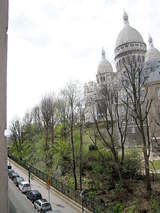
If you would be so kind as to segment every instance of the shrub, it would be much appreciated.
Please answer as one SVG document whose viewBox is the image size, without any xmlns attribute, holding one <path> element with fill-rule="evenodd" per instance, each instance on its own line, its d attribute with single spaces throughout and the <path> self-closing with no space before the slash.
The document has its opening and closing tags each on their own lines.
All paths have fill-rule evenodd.
<svg viewBox="0 0 160 213">
<path fill-rule="evenodd" d="M 98 150 L 98 149 L 97 145 L 93 144 L 90 144 L 89 147 L 89 151 L 93 151 Z"/>
<path fill-rule="evenodd" d="M 142 165 L 142 160 L 140 154 L 137 153 L 139 152 L 134 152 L 136 151 L 129 153 L 125 155 L 125 157 L 122 168 L 121 167 L 122 171 L 122 174 L 124 178 L 133 178 L 131 179 L 138 177 L 139 177 Z"/>
<path fill-rule="evenodd" d="M 113 208 L 113 213 L 122 213 L 124 208 L 124 205 L 121 203 L 116 203 Z"/>
</svg>

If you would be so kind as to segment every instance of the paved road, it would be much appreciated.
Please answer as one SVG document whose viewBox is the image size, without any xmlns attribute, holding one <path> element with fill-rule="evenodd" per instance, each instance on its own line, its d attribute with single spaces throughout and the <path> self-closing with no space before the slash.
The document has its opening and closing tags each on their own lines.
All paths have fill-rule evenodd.
<svg viewBox="0 0 160 213">
<path fill-rule="evenodd" d="M 11 201 L 12 202 L 10 204 L 13 209 L 16 205 L 20 210 L 16 212 L 19 213 L 29 213 L 36 212 L 33 207 L 32 203 L 28 200 L 26 199 L 25 195 L 22 194 L 12 182 L 13 181 L 9 180 L 9 197 Z M 54 191 L 50 190 L 50 202 L 52 206 L 54 212 L 61 213 L 81 213 L 77 209 L 73 207 L 63 200 L 58 197 Z M 34 180 L 31 180 L 31 188 L 39 190 L 42 195 L 42 197 L 47 199 L 48 200 L 49 200 L 48 191 L 43 185 L 38 182 Z M 28 175 L 22 170 L 14 164 L 11 163 L 13 169 L 21 176 L 26 180 L 28 180 Z M 24 208 L 20 207 L 23 206 L 24 202 L 24 200 L 26 201 L 25 205 L 28 209 L 27 208 L 25 212 L 25 206 Z M 22 212 L 21 208 L 22 209 L 24 210 Z M 18 205 L 16 204 L 19 203 Z"/>
<path fill-rule="evenodd" d="M 33 206 L 31 202 L 27 199 L 25 195 L 21 193 L 15 185 L 10 179 L 9 181 L 8 188 L 9 204 L 10 213 L 35 213 L 36 211 Z"/>
</svg>

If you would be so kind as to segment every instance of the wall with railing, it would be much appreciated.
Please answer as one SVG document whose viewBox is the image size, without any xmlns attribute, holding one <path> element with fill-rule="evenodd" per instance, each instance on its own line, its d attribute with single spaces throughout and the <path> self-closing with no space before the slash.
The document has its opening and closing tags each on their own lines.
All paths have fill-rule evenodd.
<svg viewBox="0 0 160 213">
<path fill-rule="evenodd" d="M 57 190 L 73 200 L 81 205 L 82 205 L 82 199 L 80 195 L 80 191 L 79 190 L 75 190 L 68 186 L 62 182 L 58 180 L 58 178 L 51 176 L 50 178 L 50 182 L 51 186 L 55 188 Z M 83 202 L 83 207 L 89 210 L 94 213 L 103 213 L 108 212 L 104 204 L 105 203 L 100 203 L 102 202 L 93 198 L 87 197 L 87 193 L 84 197 Z M 48 181 L 48 174 L 45 173 L 34 167 L 26 162 L 15 157 L 10 154 L 8 154 L 8 157 L 24 168 L 29 171 L 40 179 L 47 183 Z"/>
</svg>

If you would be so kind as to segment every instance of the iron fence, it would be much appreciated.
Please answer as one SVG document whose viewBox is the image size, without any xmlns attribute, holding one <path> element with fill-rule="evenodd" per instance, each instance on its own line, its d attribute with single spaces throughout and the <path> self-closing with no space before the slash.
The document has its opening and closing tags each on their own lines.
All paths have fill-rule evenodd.
<svg viewBox="0 0 160 213">
<path fill-rule="evenodd" d="M 57 190 L 73 200 L 81 205 L 82 205 L 82 201 L 79 190 L 75 190 L 69 186 L 60 181 L 55 177 L 51 176 L 50 181 L 51 186 L 55 188 Z M 107 207 L 98 200 L 97 200 L 94 198 L 92 198 L 85 196 L 83 202 L 83 207 L 84 207 L 94 213 L 103 213 L 107 212 L 112 213 L 113 211 L 108 209 Z M 27 170 L 30 170 L 30 172 L 42 180 L 47 183 L 48 179 L 48 175 L 45 173 L 29 164 L 25 161 L 19 159 L 10 154 L 8 154 L 8 157 L 14 161 Z"/>
</svg>

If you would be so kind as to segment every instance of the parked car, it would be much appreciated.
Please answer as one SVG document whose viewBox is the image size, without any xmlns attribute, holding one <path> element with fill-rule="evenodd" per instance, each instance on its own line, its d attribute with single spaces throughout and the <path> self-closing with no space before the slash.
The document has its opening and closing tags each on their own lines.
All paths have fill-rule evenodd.
<svg viewBox="0 0 160 213">
<path fill-rule="evenodd" d="M 8 169 L 8 177 L 11 178 L 12 173 L 16 172 L 12 169 Z"/>
<path fill-rule="evenodd" d="M 24 181 L 24 178 L 22 177 L 15 177 L 13 180 L 13 181 L 18 188 L 18 186 L 22 181 Z"/>
<path fill-rule="evenodd" d="M 18 186 L 21 192 L 25 193 L 31 190 L 31 187 L 28 181 L 23 181 L 19 183 L 19 186 Z"/>
<path fill-rule="evenodd" d="M 12 167 L 9 163 L 8 168 L 8 169 L 12 169 Z"/>
<path fill-rule="evenodd" d="M 28 199 L 32 201 L 33 204 L 36 200 L 42 199 L 42 197 L 39 191 L 37 190 L 32 190 L 28 192 L 27 191 L 26 195 Z"/>
<path fill-rule="evenodd" d="M 12 180 L 16 177 L 19 177 L 19 174 L 15 172 L 12 172 L 10 176 L 10 177 Z"/>
<path fill-rule="evenodd" d="M 41 212 L 46 212 L 50 210 L 52 210 L 51 204 L 45 199 L 38 199 L 40 200 L 36 200 L 34 203 L 34 208 Z"/>
</svg>

